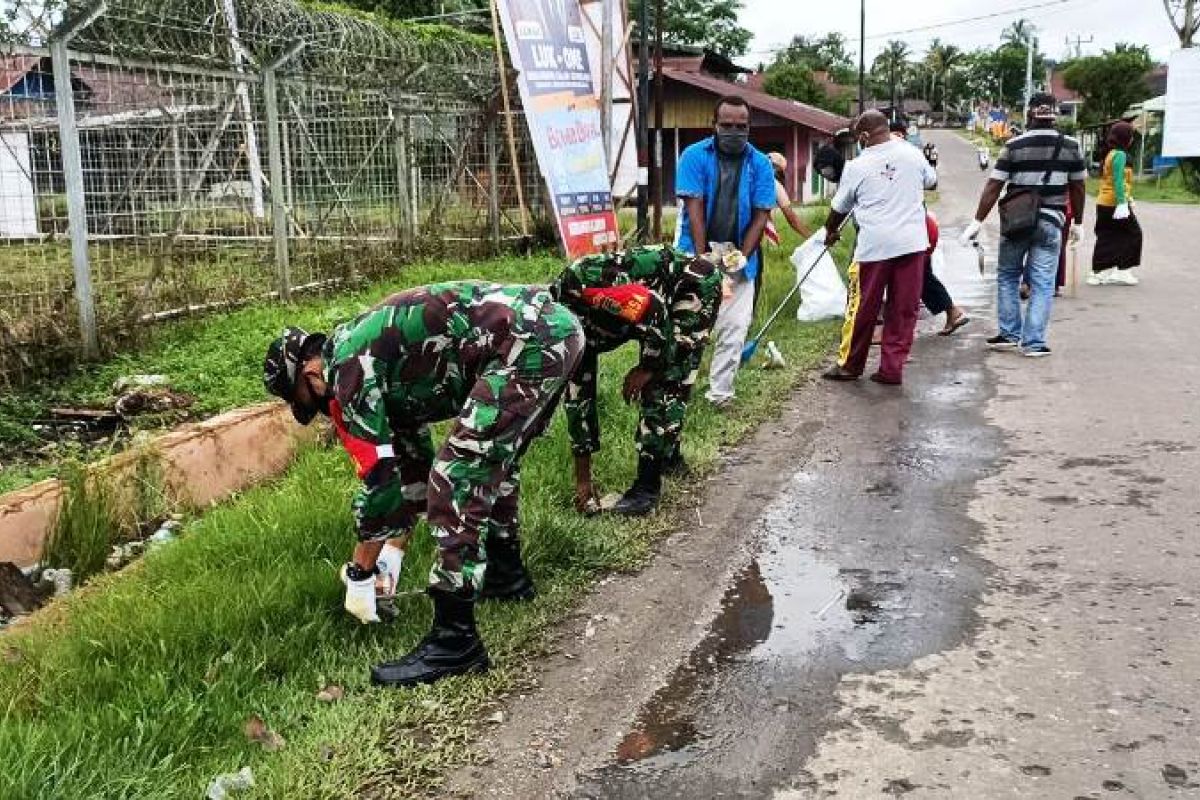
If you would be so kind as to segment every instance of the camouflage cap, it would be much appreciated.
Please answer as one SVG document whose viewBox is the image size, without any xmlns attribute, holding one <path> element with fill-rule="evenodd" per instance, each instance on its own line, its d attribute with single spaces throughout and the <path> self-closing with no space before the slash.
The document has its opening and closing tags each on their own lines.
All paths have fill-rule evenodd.
<svg viewBox="0 0 1200 800">
<path fill-rule="evenodd" d="M 269 346 L 264 363 L 263 381 L 265 389 L 270 393 L 287 401 L 291 406 L 294 417 L 302 424 L 308 424 L 318 412 L 314 409 L 302 408 L 293 403 L 296 380 L 305 350 L 311 345 L 322 344 L 326 338 L 324 334 L 316 333 L 311 334 L 297 327 L 288 327 Z"/>
</svg>

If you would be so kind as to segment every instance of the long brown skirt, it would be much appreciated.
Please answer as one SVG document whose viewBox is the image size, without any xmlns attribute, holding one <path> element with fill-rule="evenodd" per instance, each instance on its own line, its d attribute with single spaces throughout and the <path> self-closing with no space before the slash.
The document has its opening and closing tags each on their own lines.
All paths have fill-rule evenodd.
<svg viewBox="0 0 1200 800">
<path fill-rule="evenodd" d="M 1127 269 L 1139 266 L 1141 262 L 1143 234 L 1135 215 L 1131 212 L 1130 216 L 1123 220 L 1113 220 L 1115 208 L 1101 205 L 1096 207 L 1097 215 L 1095 226 L 1096 241 L 1093 254 L 1092 264 L 1093 272 L 1111 268 Z"/>
</svg>

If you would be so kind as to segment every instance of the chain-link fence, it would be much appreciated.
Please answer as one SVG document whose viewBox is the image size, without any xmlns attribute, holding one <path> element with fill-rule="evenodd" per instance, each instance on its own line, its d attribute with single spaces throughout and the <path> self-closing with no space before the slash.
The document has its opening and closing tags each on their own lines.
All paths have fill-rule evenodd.
<svg viewBox="0 0 1200 800">
<path fill-rule="evenodd" d="M 286 0 L 113 0 L 52 6 L 32 0 L 5 0 L 0 51 L 0 386 L 21 382 L 63 362 L 123 343 L 148 324 L 179 315 L 382 276 L 415 254 L 441 251 L 475 256 L 524 237 L 530 226 L 545 226 L 538 173 L 528 142 L 516 141 L 519 169 L 514 169 L 497 100 L 498 76 L 489 41 L 447 29 L 417 29 L 330 10 L 312 11 Z M 523 223 L 517 197 L 531 207 L 533 222 Z"/>
</svg>

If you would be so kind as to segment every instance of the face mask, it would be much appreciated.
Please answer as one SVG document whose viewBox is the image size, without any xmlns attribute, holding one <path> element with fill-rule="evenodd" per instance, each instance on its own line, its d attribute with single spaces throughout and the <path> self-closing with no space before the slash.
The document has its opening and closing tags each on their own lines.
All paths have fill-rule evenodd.
<svg viewBox="0 0 1200 800">
<path fill-rule="evenodd" d="M 747 145 L 749 133 L 746 131 L 717 131 L 717 147 L 722 154 L 729 156 L 737 156 L 743 154 Z"/>
</svg>

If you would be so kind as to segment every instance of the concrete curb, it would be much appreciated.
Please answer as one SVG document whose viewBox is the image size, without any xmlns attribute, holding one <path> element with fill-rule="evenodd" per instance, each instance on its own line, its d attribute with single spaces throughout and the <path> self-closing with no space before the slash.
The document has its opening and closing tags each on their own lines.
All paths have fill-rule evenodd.
<svg viewBox="0 0 1200 800">
<path fill-rule="evenodd" d="M 196 510 L 215 504 L 236 493 L 280 474 L 290 465 L 300 445 L 315 438 L 321 426 L 298 427 L 285 404 L 271 402 L 237 410 L 166 433 L 148 443 L 96 464 L 91 468 L 108 478 L 119 496 L 136 492 L 131 480 L 139 474 L 149 459 L 161 472 L 162 487 L 172 505 L 180 510 Z M 24 569 L 36 563 L 58 514 L 63 494 L 61 482 L 52 478 L 0 497 L 0 562 L 11 561 Z"/>
</svg>

